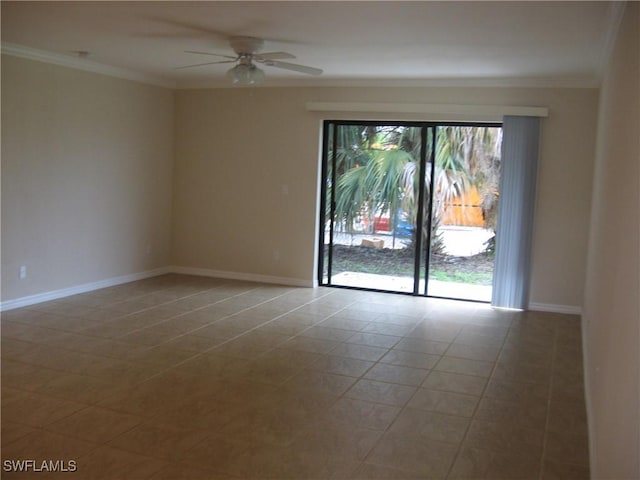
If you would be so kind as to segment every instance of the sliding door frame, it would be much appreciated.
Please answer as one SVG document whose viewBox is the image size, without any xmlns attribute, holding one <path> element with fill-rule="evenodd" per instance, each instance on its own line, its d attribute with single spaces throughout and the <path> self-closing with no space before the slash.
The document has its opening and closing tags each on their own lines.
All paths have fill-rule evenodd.
<svg viewBox="0 0 640 480">
<path fill-rule="evenodd" d="M 431 251 L 431 230 L 432 226 L 437 140 L 438 127 L 477 127 L 502 128 L 502 122 L 489 121 L 484 122 L 410 121 L 336 120 L 323 120 L 322 140 L 320 208 L 318 220 L 319 224 L 317 275 L 318 285 L 338 288 L 389 293 L 436 298 L 450 298 L 428 295 L 429 274 Z M 336 163 L 335 154 L 331 161 L 331 192 L 328 200 L 327 176 L 329 169 L 329 151 L 337 152 L 337 138 L 336 131 L 339 126 L 350 126 L 348 125 L 368 126 L 421 128 L 421 143 L 418 175 L 420 183 L 418 198 L 419 206 L 415 220 L 414 285 L 410 292 L 341 285 L 336 285 L 331 282 L 332 272 L 336 198 Z M 420 292 L 420 276 L 423 265 L 422 260 L 423 241 L 427 244 L 424 261 L 424 273 L 425 279 L 424 290 Z M 427 217 L 426 234 L 422 235 L 422 226 L 425 221 L 425 206 L 429 209 Z M 428 199 L 426 189 L 426 166 L 430 167 Z M 324 281 L 325 267 L 325 250 L 328 246 L 327 259 L 327 282 Z M 329 244 L 325 244 L 325 239 L 327 220 L 329 224 Z M 429 131 L 431 129 L 431 150 L 429 151 Z M 480 303 L 491 303 L 478 300 L 463 300 Z M 329 218 L 327 218 L 327 199 L 329 202 Z M 331 139 L 331 148 L 328 147 Z"/>
</svg>

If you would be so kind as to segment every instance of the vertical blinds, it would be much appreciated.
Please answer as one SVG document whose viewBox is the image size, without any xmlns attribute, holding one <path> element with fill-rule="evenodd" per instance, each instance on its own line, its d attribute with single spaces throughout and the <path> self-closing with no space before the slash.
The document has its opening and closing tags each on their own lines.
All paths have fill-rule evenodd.
<svg viewBox="0 0 640 480">
<path fill-rule="evenodd" d="M 538 156 L 540 121 L 538 117 L 505 116 L 503 120 L 503 136 L 500 187 L 500 198 L 496 237 L 496 248 L 492 296 L 492 306 L 524 309 L 528 308 L 531 265 L 531 242 L 532 238 Z"/>
</svg>

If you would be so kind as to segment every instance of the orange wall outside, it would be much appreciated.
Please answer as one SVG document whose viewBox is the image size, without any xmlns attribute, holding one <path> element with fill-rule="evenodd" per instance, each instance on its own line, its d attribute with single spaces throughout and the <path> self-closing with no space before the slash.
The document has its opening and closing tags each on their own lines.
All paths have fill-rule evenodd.
<svg viewBox="0 0 640 480">
<path fill-rule="evenodd" d="M 452 226 L 465 226 L 484 227 L 485 223 L 482 213 L 481 204 L 481 198 L 476 187 L 472 186 L 464 195 L 454 197 L 451 202 L 448 202 L 445 207 L 442 224 Z"/>
</svg>

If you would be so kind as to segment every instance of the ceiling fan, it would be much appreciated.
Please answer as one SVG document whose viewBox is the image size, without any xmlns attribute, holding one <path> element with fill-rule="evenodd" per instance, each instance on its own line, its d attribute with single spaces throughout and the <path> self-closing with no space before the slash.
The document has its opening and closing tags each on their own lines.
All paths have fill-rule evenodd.
<svg viewBox="0 0 640 480">
<path fill-rule="evenodd" d="M 322 75 L 322 69 L 280 61 L 284 59 L 292 59 L 296 56 L 286 52 L 275 52 L 259 53 L 265 42 L 260 38 L 245 36 L 234 36 L 229 39 L 229 43 L 236 55 L 229 55 L 196 51 L 186 51 L 186 53 L 214 56 L 227 59 L 178 67 L 177 69 L 193 68 L 208 65 L 230 63 L 237 63 L 226 73 L 234 85 L 253 85 L 263 82 L 265 78 L 263 70 L 257 67 L 255 63 L 311 75 Z"/>
</svg>

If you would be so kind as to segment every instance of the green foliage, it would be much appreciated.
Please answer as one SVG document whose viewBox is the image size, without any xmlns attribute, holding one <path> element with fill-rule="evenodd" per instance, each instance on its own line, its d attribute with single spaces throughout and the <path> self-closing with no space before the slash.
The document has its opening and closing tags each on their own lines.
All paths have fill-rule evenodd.
<svg viewBox="0 0 640 480">
<path fill-rule="evenodd" d="M 382 275 L 389 275 L 412 278 L 414 274 L 414 261 L 413 252 L 409 249 L 374 249 L 358 246 L 335 246 L 334 251 L 332 271 L 334 275 L 344 272 L 353 272 Z M 429 278 L 434 280 L 479 285 L 492 285 L 492 268 L 488 269 L 485 265 L 488 257 L 481 255 L 469 257 L 453 266 L 448 264 L 445 256 L 437 256 L 431 259 L 429 270 Z M 325 251 L 325 266 L 329 260 Z"/>
<path fill-rule="evenodd" d="M 368 224 L 372 226 L 375 217 L 388 216 L 394 232 L 401 216 L 415 222 L 418 210 L 418 194 L 420 185 L 419 170 L 420 150 L 422 146 L 421 129 L 416 127 L 373 125 L 337 125 L 331 134 L 336 136 L 336 196 L 335 222 L 342 231 L 353 233 L 356 222 L 366 217 Z M 474 184 L 481 194 L 483 212 L 487 226 L 494 228 L 496 215 L 499 163 L 499 151 L 501 128 L 445 126 L 437 128 L 432 229 L 432 251 L 441 251 L 443 245 L 438 233 L 445 207 L 455 197 L 461 196 Z M 431 164 L 425 173 L 426 194 L 429 195 Z M 424 212 L 425 223 L 429 212 Z M 333 147 L 333 136 L 329 145 Z M 431 152 L 426 152 L 429 160 Z M 330 160 L 334 152 L 330 151 Z"/>
<path fill-rule="evenodd" d="M 493 277 L 491 273 L 457 272 L 450 272 L 442 270 L 431 269 L 429 275 L 430 279 L 439 281 L 460 283 L 474 285 L 492 285 L 492 279 Z"/>
</svg>

